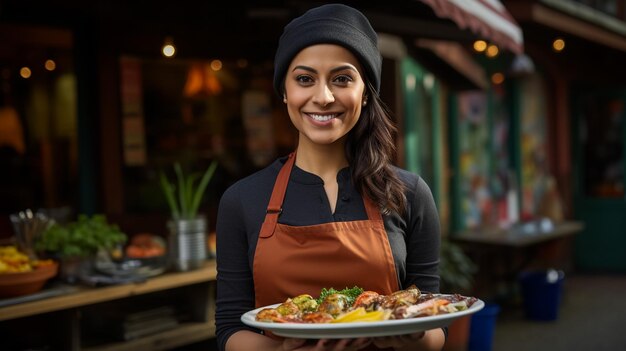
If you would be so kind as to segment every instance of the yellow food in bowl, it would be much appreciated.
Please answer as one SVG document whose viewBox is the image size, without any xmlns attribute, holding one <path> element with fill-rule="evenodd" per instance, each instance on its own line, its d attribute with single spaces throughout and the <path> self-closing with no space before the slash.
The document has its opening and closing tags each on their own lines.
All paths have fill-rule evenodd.
<svg viewBox="0 0 626 351">
<path fill-rule="evenodd" d="M 53 264 L 53 260 L 30 260 L 26 254 L 18 250 L 16 246 L 10 245 L 12 246 L 0 246 L 0 274 L 13 273 L 19 273 L 30 272 L 40 267 Z"/>
</svg>

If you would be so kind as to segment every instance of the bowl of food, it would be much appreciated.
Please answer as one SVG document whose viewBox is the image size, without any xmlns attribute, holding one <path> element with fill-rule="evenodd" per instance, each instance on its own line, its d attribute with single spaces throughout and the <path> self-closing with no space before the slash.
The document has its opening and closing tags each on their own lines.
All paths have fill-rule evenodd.
<svg viewBox="0 0 626 351">
<path fill-rule="evenodd" d="M 166 245 L 163 239 L 156 235 L 148 233 L 140 233 L 132 236 L 128 245 L 123 249 L 118 249 L 113 252 L 99 252 L 95 264 L 95 269 L 99 272 L 111 276 L 120 278 L 137 277 L 142 277 L 146 278 L 155 276 L 164 272 L 167 264 Z"/>
<path fill-rule="evenodd" d="M 4 247 L 0 247 L 0 298 L 5 298 L 14 297 L 31 294 L 40 291 L 44 286 L 47 281 L 57 275 L 58 271 L 58 262 L 51 260 L 32 260 L 18 250 L 13 246 L 8 246 Z"/>
</svg>

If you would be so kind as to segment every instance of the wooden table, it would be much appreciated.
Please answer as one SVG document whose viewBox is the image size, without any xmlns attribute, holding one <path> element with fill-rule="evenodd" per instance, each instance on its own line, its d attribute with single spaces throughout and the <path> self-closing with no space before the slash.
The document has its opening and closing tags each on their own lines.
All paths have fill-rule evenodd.
<svg viewBox="0 0 626 351">
<path fill-rule="evenodd" d="M 565 270 L 570 269 L 572 254 L 572 240 L 575 234 L 583 230 L 585 225 L 581 222 L 569 221 L 558 223 L 541 222 L 537 221 L 507 229 L 490 228 L 466 230 L 457 233 L 449 239 L 461 245 L 464 250 L 479 265 L 479 271 L 477 275 L 477 288 L 475 293 L 485 298 L 497 298 L 500 294 L 505 299 L 516 296 L 517 279 L 522 271 L 530 269 L 542 269 L 553 268 Z"/>
<path fill-rule="evenodd" d="M 525 226 L 521 225 L 508 229 L 490 228 L 466 230 L 456 233 L 451 239 L 458 242 L 486 245 L 506 246 L 510 247 L 519 248 L 526 247 L 573 235 L 583 230 L 584 226 L 582 222 L 568 222 L 570 221 L 548 225 L 547 223 L 542 227 L 541 222 L 533 222 Z"/>
</svg>

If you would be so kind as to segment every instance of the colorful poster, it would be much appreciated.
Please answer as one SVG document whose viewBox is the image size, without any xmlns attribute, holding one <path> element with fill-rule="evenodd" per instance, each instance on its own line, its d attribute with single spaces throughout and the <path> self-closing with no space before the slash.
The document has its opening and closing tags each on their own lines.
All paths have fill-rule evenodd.
<svg viewBox="0 0 626 351">
<path fill-rule="evenodd" d="M 474 228 L 488 224 L 491 220 L 493 209 L 489 184 L 489 157 L 490 153 L 489 140 L 489 127 L 487 121 L 487 93 L 482 91 L 471 91 L 458 94 L 460 154 L 460 196 L 463 227 L 468 228 Z"/>
<path fill-rule="evenodd" d="M 541 75 L 535 74 L 522 79 L 521 83 L 520 125 L 521 179 L 521 220 L 532 219 L 536 217 L 549 179 L 547 153 L 546 111 L 545 100 L 546 95 Z"/>
</svg>

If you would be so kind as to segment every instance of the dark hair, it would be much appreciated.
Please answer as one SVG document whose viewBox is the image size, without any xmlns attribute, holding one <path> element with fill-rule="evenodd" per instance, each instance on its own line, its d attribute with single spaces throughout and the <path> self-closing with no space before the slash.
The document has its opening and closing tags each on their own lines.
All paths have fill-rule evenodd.
<svg viewBox="0 0 626 351">
<path fill-rule="evenodd" d="M 366 82 L 368 102 L 362 109 L 360 119 L 350 132 L 346 144 L 346 156 L 351 168 L 351 174 L 354 185 L 361 194 L 369 197 L 374 203 L 378 204 L 384 214 L 388 214 L 393 211 L 404 215 L 406 205 L 405 186 L 398 176 L 393 167 L 392 162 L 395 152 L 394 134 L 397 130 L 391 119 L 391 113 L 371 84 Z"/>
</svg>

